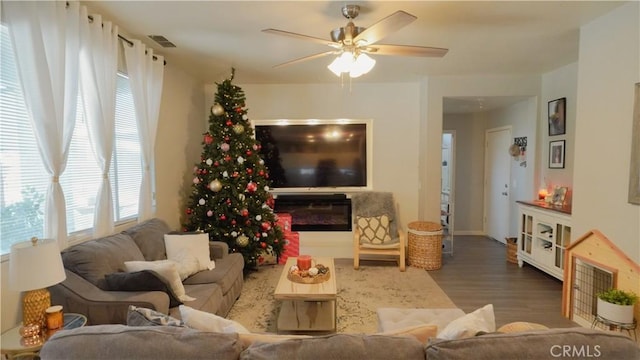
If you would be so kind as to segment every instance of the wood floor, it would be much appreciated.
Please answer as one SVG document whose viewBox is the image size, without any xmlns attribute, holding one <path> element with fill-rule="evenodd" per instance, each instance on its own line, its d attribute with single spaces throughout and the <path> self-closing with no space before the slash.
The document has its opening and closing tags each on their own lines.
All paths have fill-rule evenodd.
<svg viewBox="0 0 640 360">
<path fill-rule="evenodd" d="M 441 270 L 429 271 L 429 275 L 433 278 L 455 304 L 464 311 L 468 313 L 487 304 L 493 304 L 497 327 L 515 321 L 523 321 L 539 323 L 551 328 L 579 326 L 561 315 L 562 282 L 526 263 L 522 268 L 506 261 L 506 246 L 492 239 L 481 236 L 455 236 L 453 256 L 449 254 L 443 254 Z"/>
</svg>

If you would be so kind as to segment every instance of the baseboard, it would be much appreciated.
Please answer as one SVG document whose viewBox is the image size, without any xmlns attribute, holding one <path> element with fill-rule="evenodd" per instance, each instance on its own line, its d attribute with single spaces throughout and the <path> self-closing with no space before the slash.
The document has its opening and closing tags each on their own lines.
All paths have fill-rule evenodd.
<svg viewBox="0 0 640 360">
<path fill-rule="evenodd" d="M 480 230 L 469 230 L 463 231 L 455 230 L 454 232 L 454 236 L 458 235 L 475 236 L 486 236 L 486 234 L 484 231 Z"/>
</svg>

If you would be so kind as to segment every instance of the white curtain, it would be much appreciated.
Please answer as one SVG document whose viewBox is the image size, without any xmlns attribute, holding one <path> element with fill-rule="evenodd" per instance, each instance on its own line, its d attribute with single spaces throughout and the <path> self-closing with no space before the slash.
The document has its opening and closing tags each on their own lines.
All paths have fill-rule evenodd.
<svg viewBox="0 0 640 360">
<path fill-rule="evenodd" d="M 99 237 L 105 236 L 114 232 L 114 223 L 112 191 L 109 179 L 109 173 L 114 144 L 115 122 L 115 101 L 117 70 L 118 46 L 118 28 L 110 22 L 103 22 L 100 15 L 92 15 L 92 21 L 87 16 L 84 5 L 81 10 L 80 75 L 80 88 L 83 96 L 85 116 L 90 140 L 94 155 L 102 173 L 102 179 L 99 185 L 96 200 L 94 216 L 94 236 Z"/>
<path fill-rule="evenodd" d="M 57 239 L 61 249 L 67 246 L 66 208 L 64 195 L 59 179 L 66 167 L 68 151 L 75 123 L 78 88 L 78 55 L 80 31 L 80 5 L 76 2 L 65 3 L 56 1 L 32 2 L 3 1 L 2 5 L 5 18 L 9 28 L 21 83 L 31 123 L 44 166 L 51 180 L 46 194 L 44 237 Z"/>
<path fill-rule="evenodd" d="M 135 106 L 140 144 L 143 156 L 143 170 L 140 191 L 138 221 L 141 222 L 152 217 L 154 212 L 152 205 L 153 198 L 152 189 L 152 175 L 151 171 L 154 160 L 154 152 L 164 72 L 164 58 L 157 55 L 155 61 L 152 49 L 147 48 L 138 40 L 132 40 L 133 45 L 124 44 L 125 56 L 130 83 Z"/>
</svg>

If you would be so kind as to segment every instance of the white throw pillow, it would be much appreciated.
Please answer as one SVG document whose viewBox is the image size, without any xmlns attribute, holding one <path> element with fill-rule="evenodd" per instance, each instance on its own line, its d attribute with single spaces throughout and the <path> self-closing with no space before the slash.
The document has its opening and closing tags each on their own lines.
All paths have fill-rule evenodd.
<svg viewBox="0 0 640 360">
<path fill-rule="evenodd" d="M 215 262 L 210 259 L 209 238 L 208 233 L 201 233 L 197 234 L 165 234 L 164 238 L 167 257 L 170 260 L 174 260 L 187 270 L 180 271 L 184 273 L 191 271 L 189 267 L 190 258 L 195 257 L 198 261 L 198 271 L 215 269 Z M 188 276 L 194 273 L 190 273 Z"/>
<path fill-rule="evenodd" d="M 183 302 L 192 301 L 196 299 L 187 295 L 184 286 L 181 281 L 177 268 L 177 264 L 171 260 L 159 260 L 157 261 L 128 261 L 124 263 L 127 272 L 133 272 L 145 270 L 151 270 L 156 272 L 160 276 L 166 280 L 177 297 Z"/>
<path fill-rule="evenodd" d="M 224 333 L 241 333 L 248 334 L 249 332 L 246 328 L 239 323 L 235 321 L 224 318 L 208 312 L 200 311 L 184 305 L 180 305 L 179 308 L 181 318 L 187 327 L 202 331 Z"/>
<path fill-rule="evenodd" d="M 485 306 L 455 320 L 450 323 L 437 335 L 438 338 L 450 340 L 465 338 L 474 336 L 479 332 L 495 332 L 495 318 L 492 303 Z"/>
</svg>

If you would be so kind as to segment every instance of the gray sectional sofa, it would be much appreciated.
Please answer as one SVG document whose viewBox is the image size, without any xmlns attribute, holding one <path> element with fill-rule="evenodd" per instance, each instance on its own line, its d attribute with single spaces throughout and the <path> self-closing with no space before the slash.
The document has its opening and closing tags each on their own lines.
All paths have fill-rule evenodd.
<svg viewBox="0 0 640 360">
<path fill-rule="evenodd" d="M 537 360 L 565 358 L 576 359 L 640 359 L 640 348 L 630 339 L 623 334 L 582 328 L 565 328 L 504 334 L 494 333 L 456 340 L 430 340 L 426 345 L 412 337 L 400 336 L 353 334 L 340 334 L 303 338 L 291 338 L 275 336 L 258 337 L 245 334 L 205 332 L 183 327 L 163 326 L 145 326 L 102 325 L 60 331 L 45 343 L 40 353 L 41 359 L 92 359 L 96 360 L 127 359 L 215 359 L 219 360 L 280 359 L 358 359 L 377 360 L 400 359 L 432 360 L 533 359 Z"/>
<path fill-rule="evenodd" d="M 104 278 L 108 275 L 125 271 L 124 261 L 151 261 L 167 259 L 163 235 L 172 232 L 165 221 L 155 218 L 136 225 L 122 232 L 69 247 L 62 252 L 62 256 L 67 278 L 61 283 L 49 288 L 52 304 L 63 305 L 65 312 L 81 313 L 87 316 L 89 325 L 108 324 L 125 324 L 129 305 L 150 308 L 180 319 L 180 314 L 175 303 L 170 304 L 170 295 L 162 291 L 112 291 Z M 187 294 L 197 299 L 186 303 L 190 307 L 222 316 L 226 316 L 240 294 L 243 286 L 243 276 L 244 260 L 240 254 L 228 254 L 228 245 L 223 242 L 209 241 L 210 256 L 215 262 L 215 269 L 201 271 L 187 278 L 183 282 Z"/>
</svg>

